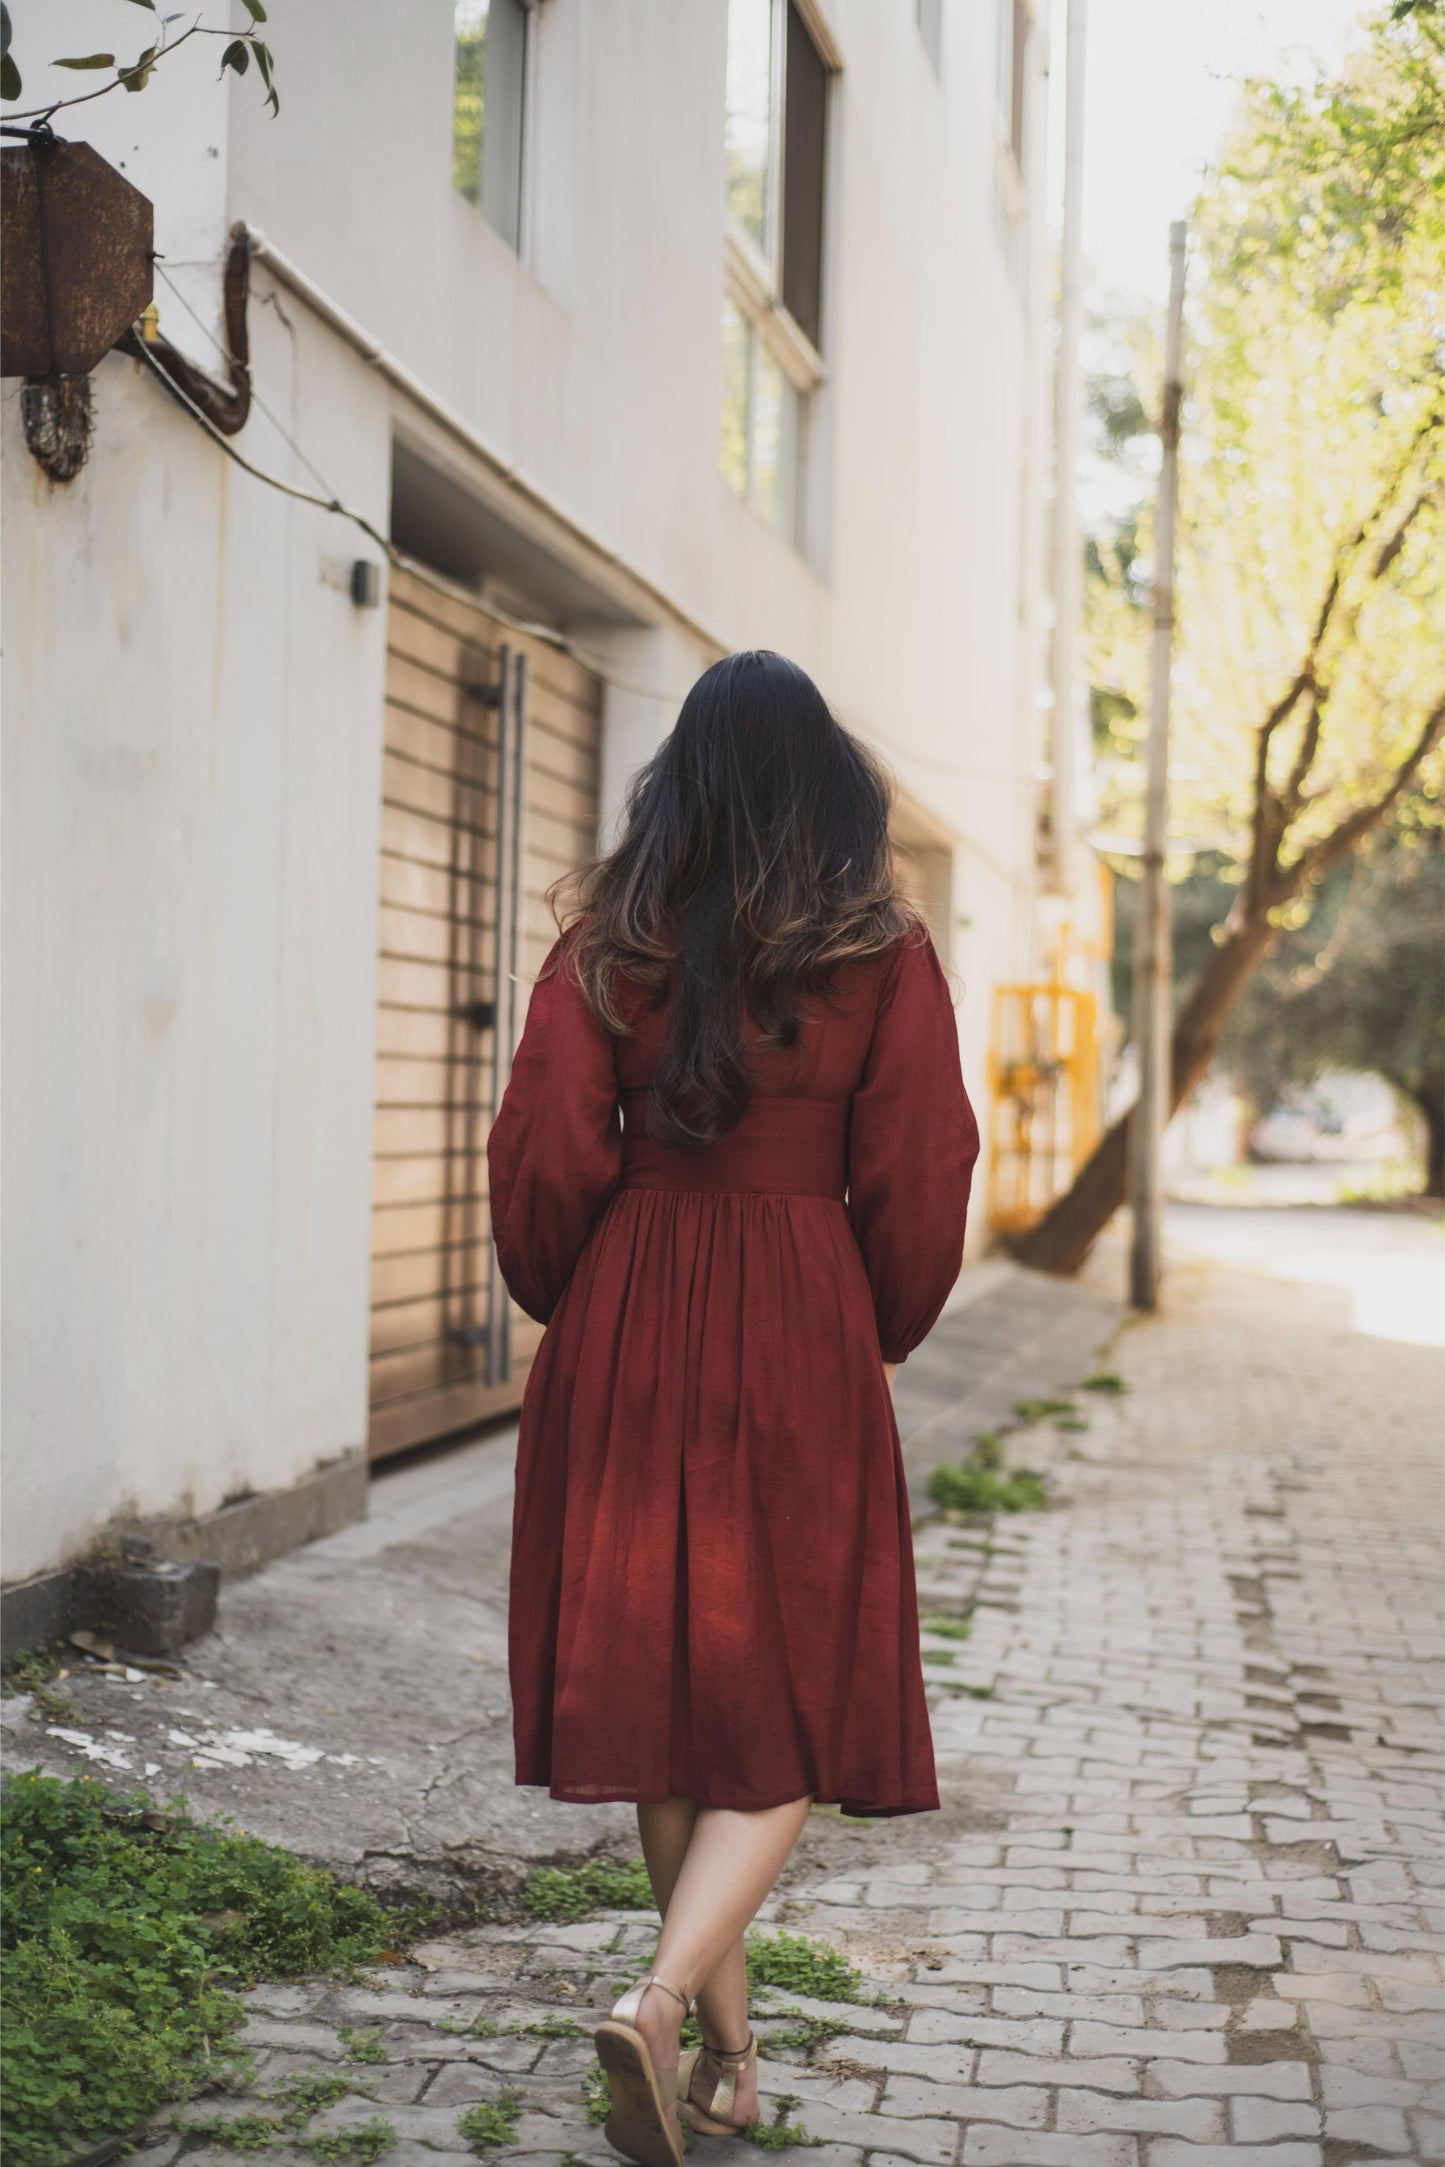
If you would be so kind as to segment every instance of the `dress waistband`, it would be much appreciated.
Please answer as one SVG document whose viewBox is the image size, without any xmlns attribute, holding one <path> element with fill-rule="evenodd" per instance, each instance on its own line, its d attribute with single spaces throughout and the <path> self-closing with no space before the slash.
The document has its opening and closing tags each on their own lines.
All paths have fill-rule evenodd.
<svg viewBox="0 0 1445 2167">
<path fill-rule="evenodd" d="M 849 1103 L 844 1100 L 773 1096 L 752 1099 L 737 1125 L 715 1144 L 701 1147 L 678 1146 L 653 1139 L 645 1133 L 646 1091 L 623 1092 L 622 1187 L 713 1193 L 746 1192 L 825 1197 L 841 1201 L 845 1195 Z"/>
</svg>

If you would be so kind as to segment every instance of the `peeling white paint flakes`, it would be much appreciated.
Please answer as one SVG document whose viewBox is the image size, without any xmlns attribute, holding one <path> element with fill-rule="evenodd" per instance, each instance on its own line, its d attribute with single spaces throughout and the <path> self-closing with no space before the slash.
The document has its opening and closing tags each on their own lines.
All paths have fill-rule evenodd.
<svg viewBox="0 0 1445 2167">
<path fill-rule="evenodd" d="M 47 1735 L 54 1737 L 71 1746 L 88 1760 L 98 1761 L 116 1769 L 129 1771 L 132 1765 L 128 1756 L 116 1746 L 107 1746 L 97 1741 L 87 1732 L 47 1725 Z"/>
</svg>

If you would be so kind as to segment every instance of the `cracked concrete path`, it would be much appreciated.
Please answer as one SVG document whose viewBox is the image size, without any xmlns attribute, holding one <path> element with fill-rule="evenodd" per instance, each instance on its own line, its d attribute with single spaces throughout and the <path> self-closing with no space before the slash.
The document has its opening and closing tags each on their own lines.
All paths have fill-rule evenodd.
<svg viewBox="0 0 1445 2167">
<path fill-rule="evenodd" d="M 1445 2031 L 1440 1438 L 1445 1361 L 1414 1324 L 1357 1309 L 1349 1275 L 1321 1266 L 1310 1283 L 1273 1273 L 1242 1218 L 1238 1236 L 1210 1220 L 1211 1260 L 1174 1261 L 1167 1314 L 1122 1330 L 1109 1359 L 1129 1385 L 1118 1398 L 1081 1394 L 1089 1429 L 1029 1432 L 1017 1454 L 1052 1465 L 1052 1509 L 979 1528 L 934 1520 L 917 1533 L 925 1653 L 945 1801 L 943 1814 L 869 1825 L 815 1813 L 765 1919 L 846 1950 L 874 2000 L 827 2006 L 777 1994 L 760 2011 L 764 2108 L 806 2132 L 818 2167 L 1339 2167 L 1385 2159 L 1410 2167 L 1445 2163 Z M 597 2164 L 611 2157 L 583 2108 L 593 2014 L 650 1956 L 655 1931 L 641 1915 L 612 1911 L 567 1927 L 486 1925 L 450 1931 L 364 1983 L 262 1989 L 250 1998 L 257 2088 L 206 2111 L 248 2112 L 292 2070 L 344 2073 L 354 2088 L 310 2125 L 319 2136 L 385 2117 L 397 2166 L 468 2155 L 457 2124 L 466 2104 L 515 2097 L 513 2134 L 489 2156 Z M 399 1833 L 445 1829 L 518 1860 L 555 1849 L 561 1813 L 572 1843 L 636 1850 L 627 1809 L 543 1811 L 495 1785 L 441 1780 L 395 1818 Z M 458 1542 L 485 1538 L 465 1520 L 407 1537 L 404 1572 L 432 1563 L 478 1689 L 449 1734 L 495 1734 L 500 1615 L 457 1570 Z M 334 1747 L 322 1683 L 277 1707 L 242 1621 L 276 1571 L 228 1597 L 226 1640 L 206 1674 L 251 1682 L 250 1721 Z M 370 1638 L 341 1647 L 402 1686 L 425 1677 L 423 1635 L 390 1642 L 377 1589 L 401 1594 L 391 1549 L 373 1560 Z M 251 1825 L 273 1834 L 281 1790 L 355 1781 L 356 1768 L 277 1764 Z M 229 2149 L 163 2128 L 148 2159 L 220 2167 Z M 1440 1229 L 1404 1221 L 1386 1246 L 1433 1269 Z M 443 1711 L 434 1699 L 393 1719 L 419 1738 Z M 194 1793 L 246 1777 L 225 1767 L 198 1772 Z M 1289 1226 L 1296 1252 L 1322 1255 L 1303 1217 Z M 1079 1378 L 1045 1364 L 1035 1391 Z M 721 2167 L 744 2151 L 697 2140 Z M 793 2010 L 820 2020 L 806 2049 Z M 178 1685 L 203 1712 L 214 1696 Z M 946 1630 L 971 1610 L 969 1638 Z"/>
</svg>

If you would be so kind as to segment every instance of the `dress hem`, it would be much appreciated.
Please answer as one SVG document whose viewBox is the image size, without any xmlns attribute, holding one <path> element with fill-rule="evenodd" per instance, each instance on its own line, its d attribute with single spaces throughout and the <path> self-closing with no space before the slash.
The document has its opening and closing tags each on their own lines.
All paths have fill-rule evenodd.
<svg viewBox="0 0 1445 2167">
<path fill-rule="evenodd" d="M 515 1777 L 513 1787 L 546 1789 L 550 1797 L 558 1802 L 591 1805 L 611 1803 L 660 1804 L 677 1792 L 643 1792 L 634 1786 L 588 1790 L 551 1784 L 546 1778 Z M 917 1813 L 941 1810 L 937 1791 L 895 1803 L 870 1803 L 842 1795 L 835 1789 L 830 1792 L 816 1790 L 809 1794 L 814 1805 L 836 1805 L 848 1818 L 871 1819 L 900 1817 Z M 740 1798 L 712 1795 L 695 1799 L 695 1803 L 722 1810 L 743 1811 L 767 1811 L 806 1795 L 792 1790 L 777 1796 Z"/>
</svg>

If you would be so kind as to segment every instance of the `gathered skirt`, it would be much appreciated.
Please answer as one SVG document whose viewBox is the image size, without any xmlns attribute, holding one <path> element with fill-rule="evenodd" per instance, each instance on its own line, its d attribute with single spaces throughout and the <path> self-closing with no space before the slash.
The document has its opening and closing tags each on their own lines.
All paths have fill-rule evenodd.
<svg viewBox="0 0 1445 2167">
<path fill-rule="evenodd" d="M 622 1185 L 603 1207 L 552 1317 L 527 1382 L 521 1419 L 510 1587 L 510 1656 L 517 1780 L 573 1802 L 691 1800 L 756 1810 L 808 1795 L 859 1816 L 903 1815 L 939 1805 L 920 1657 L 909 1500 L 867 1276 L 844 1204 L 835 1196 Z"/>
</svg>

